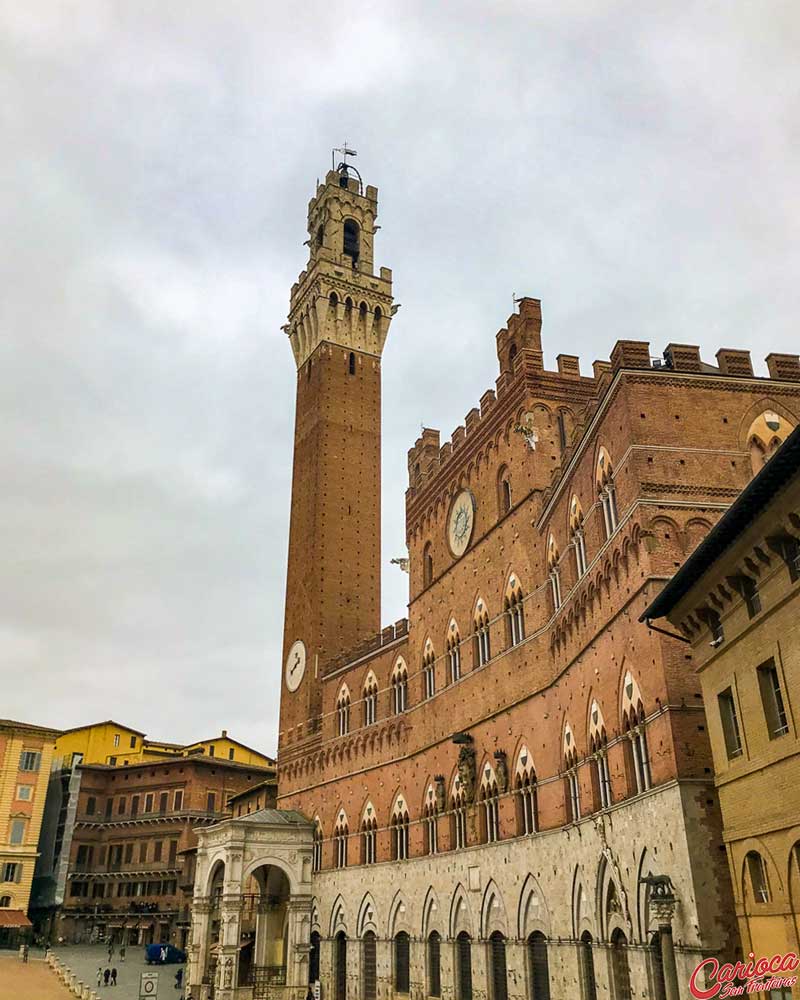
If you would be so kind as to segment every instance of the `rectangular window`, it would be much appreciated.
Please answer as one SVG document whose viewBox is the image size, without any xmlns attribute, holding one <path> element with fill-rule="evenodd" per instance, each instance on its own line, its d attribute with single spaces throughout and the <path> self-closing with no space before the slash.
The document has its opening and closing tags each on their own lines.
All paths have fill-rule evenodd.
<svg viewBox="0 0 800 1000">
<path fill-rule="evenodd" d="M 11 882 L 18 883 L 21 881 L 22 865 L 15 862 L 5 862 L 0 868 L 0 881 L 5 882 Z"/>
<path fill-rule="evenodd" d="M 124 859 L 126 864 L 132 862 L 133 856 L 133 843 L 129 843 L 125 845 L 125 850 Z"/>
<path fill-rule="evenodd" d="M 131 736 L 130 739 L 130 748 L 132 749 L 136 748 L 137 741 L 137 737 L 135 736 Z"/>
<path fill-rule="evenodd" d="M 16 818 L 11 821 L 10 832 L 10 845 L 23 845 L 26 829 L 27 820 L 20 818 Z"/>
<path fill-rule="evenodd" d="M 229 760 L 234 760 L 235 753 L 234 752 L 234 748 L 230 748 L 228 752 L 228 756 Z"/>
<path fill-rule="evenodd" d="M 120 734 L 115 734 L 113 738 L 113 744 L 114 748 L 119 748 L 120 744 Z"/>
<path fill-rule="evenodd" d="M 730 760 L 742 755 L 742 745 L 735 701 L 732 689 L 729 687 L 718 695 L 718 703 L 727 755 Z"/>
<path fill-rule="evenodd" d="M 93 796 L 89 796 L 86 801 L 86 815 L 91 816 L 95 815 L 96 807 L 96 798 Z"/>
<path fill-rule="evenodd" d="M 757 674 L 763 707 L 771 740 L 786 734 L 788 730 L 787 716 L 781 689 L 779 676 L 774 660 L 771 659 L 757 668 Z"/>
<path fill-rule="evenodd" d="M 121 796 L 118 802 L 118 807 L 117 811 L 118 815 L 124 815 L 126 808 L 126 799 Z"/>
<path fill-rule="evenodd" d="M 216 810 L 216 793 L 210 790 L 207 794 L 207 811 L 210 813 L 214 813 Z"/>
<path fill-rule="evenodd" d="M 131 801 L 131 816 L 135 818 L 138 814 L 139 810 L 140 797 L 137 795 L 133 795 Z"/>
<path fill-rule="evenodd" d="M 177 854 L 178 842 L 172 839 L 169 843 L 168 863 L 174 864 L 177 858 Z"/>
<path fill-rule="evenodd" d="M 112 814 L 113 808 L 113 798 L 107 798 L 105 805 L 105 817 L 110 818 Z"/>
<path fill-rule="evenodd" d="M 145 797 L 144 813 L 151 813 L 153 810 L 153 793 L 147 793 Z"/>
<path fill-rule="evenodd" d="M 20 801 L 31 801 L 33 797 L 33 790 L 34 786 L 30 785 L 17 785 L 17 799 Z"/>
<path fill-rule="evenodd" d="M 180 811 L 183 807 L 183 789 L 177 789 L 174 794 L 174 803 L 173 805 L 174 811 Z"/>
<path fill-rule="evenodd" d="M 749 851 L 746 857 L 752 888 L 754 898 L 756 902 L 763 903 L 768 903 L 770 900 L 770 895 L 768 879 L 766 867 L 763 857 L 758 853 L 754 851 Z"/>
<path fill-rule="evenodd" d="M 111 756 L 108 758 L 108 762 L 110 766 L 116 766 L 117 762 L 117 757 L 115 756 Z"/>
<path fill-rule="evenodd" d="M 209 756 L 214 757 L 215 755 L 215 747 L 214 745 L 210 745 L 208 749 Z"/>
<path fill-rule="evenodd" d="M 168 792 L 160 792 L 159 801 L 159 812 L 163 814 L 167 812 L 168 806 Z"/>
<path fill-rule="evenodd" d="M 27 750 L 23 750 L 20 757 L 19 770 L 29 772 L 38 772 L 40 768 L 41 758 L 41 754 L 39 751 Z"/>
<path fill-rule="evenodd" d="M 139 845 L 139 863 L 145 863 L 147 860 L 147 841 L 142 841 Z"/>
<path fill-rule="evenodd" d="M 159 863 L 162 859 L 162 841 L 156 841 L 154 845 L 154 856 L 153 860 Z"/>
</svg>

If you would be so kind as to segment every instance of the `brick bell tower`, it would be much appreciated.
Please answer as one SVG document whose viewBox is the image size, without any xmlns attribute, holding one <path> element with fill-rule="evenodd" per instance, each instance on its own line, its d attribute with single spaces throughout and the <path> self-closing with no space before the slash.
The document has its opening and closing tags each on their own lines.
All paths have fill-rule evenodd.
<svg viewBox="0 0 800 1000">
<path fill-rule="evenodd" d="M 297 381 L 293 472 L 284 633 L 280 723 L 280 747 L 313 737 L 322 708 L 318 673 L 324 663 L 380 630 L 380 568 L 381 356 L 393 312 L 390 269 L 381 267 L 378 275 L 373 273 L 373 245 L 377 214 L 377 188 L 364 185 L 344 150 L 344 161 L 327 175 L 308 204 L 309 262 L 291 291 L 289 318 L 285 328 L 297 367 Z"/>
</svg>

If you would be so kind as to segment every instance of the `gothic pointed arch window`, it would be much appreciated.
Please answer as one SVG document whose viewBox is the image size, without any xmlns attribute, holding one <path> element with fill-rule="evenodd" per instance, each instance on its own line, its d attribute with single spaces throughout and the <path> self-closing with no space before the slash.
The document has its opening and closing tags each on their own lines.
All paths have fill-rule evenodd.
<svg viewBox="0 0 800 1000">
<path fill-rule="evenodd" d="M 522 835 L 529 835 L 536 832 L 538 828 L 538 797 L 536 776 L 531 755 L 526 745 L 520 751 L 518 756 L 515 774 L 515 787 L 517 803 L 517 834 Z"/>
<path fill-rule="evenodd" d="M 640 794 L 649 790 L 651 786 L 651 778 L 646 729 L 646 718 L 640 689 L 631 672 L 627 671 L 623 682 L 622 711 L 623 732 L 626 737 L 625 750 L 625 757 L 629 788 L 632 794 Z"/>
<path fill-rule="evenodd" d="M 475 610 L 474 619 L 474 651 L 475 663 L 479 667 L 489 662 L 491 658 L 490 629 L 490 620 L 488 610 L 483 599 L 478 599 Z"/>
<path fill-rule="evenodd" d="M 392 859 L 400 861 L 409 859 L 409 827 L 410 823 L 408 809 L 404 798 L 401 794 L 395 801 L 390 824 L 392 843 Z"/>
<path fill-rule="evenodd" d="M 570 504 L 570 516 L 569 520 L 570 532 L 570 540 L 575 554 L 576 568 L 576 578 L 580 579 L 585 575 L 588 565 L 585 542 L 583 512 L 577 496 L 573 495 Z"/>
<path fill-rule="evenodd" d="M 367 802 L 362 817 L 361 830 L 362 864 L 375 864 L 377 860 L 377 818 L 375 810 L 371 802 Z"/>
<path fill-rule="evenodd" d="M 434 570 L 432 550 L 432 544 L 429 540 L 426 544 L 423 550 L 423 584 L 425 587 L 430 586 L 433 581 Z"/>
<path fill-rule="evenodd" d="M 312 872 L 318 873 L 322 868 L 323 834 L 321 824 L 318 816 L 314 822 L 312 853 Z"/>
<path fill-rule="evenodd" d="M 547 559 L 552 600 L 554 613 L 558 611 L 562 605 L 562 596 L 560 572 L 560 556 L 558 547 L 552 534 L 551 534 L 548 541 Z"/>
<path fill-rule="evenodd" d="M 378 684 L 374 673 L 370 670 L 365 681 L 363 691 L 364 721 L 365 726 L 373 725 L 377 719 L 378 689 Z"/>
<path fill-rule="evenodd" d="M 432 698 L 436 692 L 435 669 L 436 659 L 432 643 L 429 638 L 426 642 L 423 654 L 422 666 L 423 684 L 423 693 L 426 700 Z"/>
<path fill-rule="evenodd" d="M 540 931 L 535 931 L 527 938 L 527 945 L 531 992 L 531 1000 L 550 1000 L 551 995 L 550 988 L 550 980 L 547 939 Z"/>
<path fill-rule="evenodd" d="M 613 467 L 607 450 L 602 446 L 599 451 L 595 475 L 595 481 L 603 515 L 605 534 L 607 539 L 613 535 L 618 525 L 618 516 Z"/>
<path fill-rule="evenodd" d="M 571 726 L 566 724 L 564 734 L 564 752 L 567 814 L 567 822 L 573 823 L 578 821 L 581 817 L 580 788 L 579 784 L 577 751 L 573 732 Z"/>
<path fill-rule="evenodd" d="M 408 708 L 408 698 L 407 694 L 408 686 L 408 672 L 405 662 L 402 657 L 399 657 L 395 664 L 391 679 L 391 683 L 393 710 L 395 714 L 403 713 Z"/>
<path fill-rule="evenodd" d="M 467 803 L 465 791 L 458 775 L 455 775 L 451 796 L 451 820 L 452 826 L 451 843 L 456 850 L 468 847 L 467 828 Z"/>
<path fill-rule="evenodd" d="M 510 511 L 512 506 L 512 493 L 508 469 L 506 465 L 502 465 L 499 470 L 497 476 L 497 486 L 498 510 L 501 517 Z"/>
<path fill-rule="evenodd" d="M 447 657 L 448 679 L 449 683 L 454 683 L 461 679 L 461 644 L 459 630 L 455 620 L 451 620 L 449 625 L 446 643 L 447 653 Z"/>
<path fill-rule="evenodd" d="M 751 423 L 747 436 L 747 443 L 750 454 L 753 473 L 756 474 L 770 459 L 793 430 L 793 425 L 783 417 L 771 410 L 765 410 Z"/>
<path fill-rule="evenodd" d="M 350 722 L 350 708 L 351 702 L 349 690 L 346 684 L 341 687 L 337 702 L 337 713 L 338 735 L 343 736 L 349 734 Z"/>
<path fill-rule="evenodd" d="M 335 864 L 337 868 L 343 868 L 347 867 L 348 861 L 348 851 L 349 829 L 346 815 L 343 809 L 338 815 L 334 833 L 334 846 Z"/>
<path fill-rule="evenodd" d="M 510 648 L 519 644 L 525 639 L 524 606 L 524 601 L 522 588 L 516 575 L 512 574 L 507 585 L 504 602 L 504 610 L 506 622 L 507 644 Z"/>
<path fill-rule="evenodd" d="M 479 791 L 479 801 L 482 807 L 482 818 L 481 825 L 482 839 L 484 843 L 494 843 L 500 839 L 499 799 L 498 783 L 492 766 L 487 762 L 484 766 L 481 778 L 481 783 Z"/>
<path fill-rule="evenodd" d="M 429 785 L 426 794 L 423 815 L 425 842 L 425 853 L 429 855 L 433 855 L 437 854 L 439 850 L 438 839 L 438 809 L 435 791 L 432 785 Z"/>
<path fill-rule="evenodd" d="M 607 754 L 607 738 L 605 724 L 602 712 L 596 700 L 593 700 L 590 708 L 589 731 L 589 744 L 592 757 L 592 783 L 596 809 L 608 809 L 612 804 L 612 797 L 610 773 Z"/>
</svg>

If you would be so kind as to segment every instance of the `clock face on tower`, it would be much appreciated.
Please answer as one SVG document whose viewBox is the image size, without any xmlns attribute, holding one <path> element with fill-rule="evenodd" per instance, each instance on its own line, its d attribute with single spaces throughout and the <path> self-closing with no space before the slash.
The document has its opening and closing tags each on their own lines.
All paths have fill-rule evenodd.
<svg viewBox="0 0 800 1000">
<path fill-rule="evenodd" d="M 461 556 L 466 550 L 471 539 L 474 525 L 475 500 L 470 490 L 462 490 L 456 497 L 452 505 L 447 525 L 447 539 L 452 554 L 457 557 Z"/>
<path fill-rule="evenodd" d="M 287 689 L 291 692 L 295 692 L 298 688 L 303 678 L 306 665 L 306 650 L 302 640 L 296 640 L 290 649 L 287 658 L 285 666 L 285 681 Z"/>
</svg>

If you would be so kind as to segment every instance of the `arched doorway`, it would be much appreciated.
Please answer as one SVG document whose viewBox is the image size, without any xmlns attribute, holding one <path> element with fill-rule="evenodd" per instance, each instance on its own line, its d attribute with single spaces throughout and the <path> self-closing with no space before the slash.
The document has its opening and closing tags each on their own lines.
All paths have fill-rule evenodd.
<svg viewBox="0 0 800 1000">
<path fill-rule="evenodd" d="M 270 995 L 270 987 L 287 985 L 287 923 L 290 886 L 285 872 L 276 865 L 263 865 L 252 873 L 243 886 L 240 928 L 239 986 L 253 986 L 253 1000 Z"/>
<path fill-rule="evenodd" d="M 376 1000 L 377 992 L 377 958 L 376 937 L 373 931 L 368 931 L 364 934 L 363 943 L 363 965 L 362 969 L 363 991 L 363 1000 Z"/>
<path fill-rule="evenodd" d="M 339 931 L 336 936 L 334 942 L 334 1000 L 346 1000 L 347 986 L 347 937 L 344 931 Z"/>
<path fill-rule="evenodd" d="M 631 1000 L 631 991 L 630 976 L 627 949 L 628 945 L 627 938 L 623 931 L 617 927 L 611 937 L 611 959 L 614 994 L 614 1000 Z"/>
<path fill-rule="evenodd" d="M 583 996 L 584 1000 L 597 1000 L 597 991 L 593 952 L 593 939 L 589 931 L 584 931 L 580 940 L 580 963 L 582 979 Z"/>
<path fill-rule="evenodd" d="M 664 975 L 661 946 L 661 936 L 659 932 L 655 932 L 652 936 L 650 942 L 653 996 L 655 1000 L 666 1000 L 666 987 Z"/>
<path fill-rule="evenodd" d="M 471 951 L 471 938 L 467 932 L 463 931 L 458 934 L 456 941 L 456 966 L 457 1000 L 472 1000 L 472 974 Z"/>
<path fill-rule="evenodd" d="M 320 935 L 318 931 L 313 931 L 310 936 L 310 943 L 311 947 L 309 959 L 309 983 L 312 984 L 316 982 L 320 979 Z"/>
<path fill-rule="evenodd" d="M 221 904 L 225 874 L 225 867 L 223 862 L 219 861 L 215 865 L 211 873 L 208 892 L 210 904 L 210 910 L 207 933 L 206 961 L 202 981 L 212 987 L 216 982 L 219 957 L 221 918 Z"/>
<path fill-rule="evenodd" d="M 528 938 L 528 949 L 531 987 L 531 995 L 534 1000 L 550 1000 L 550 981 L 547 942 L 546 937 L 539 931 L 535 931 Z"/>
<path fill-rule="evenodd" d="M 506 941 L 502 933 L 495 931 L 490 936 L 489 943 L 490 965 L 490 992 L 491 1000 L 508 1000 L 507 966 L 506 955 Z"/>
</svg>

